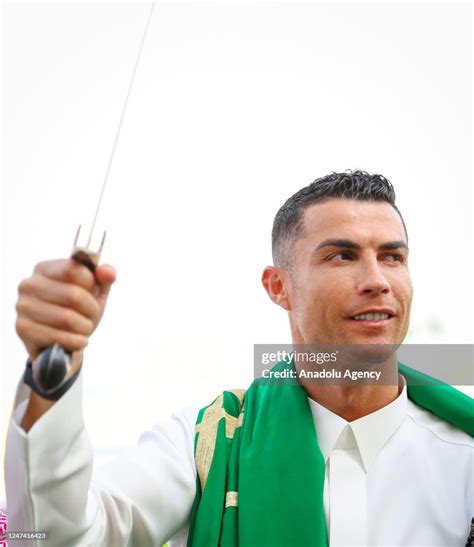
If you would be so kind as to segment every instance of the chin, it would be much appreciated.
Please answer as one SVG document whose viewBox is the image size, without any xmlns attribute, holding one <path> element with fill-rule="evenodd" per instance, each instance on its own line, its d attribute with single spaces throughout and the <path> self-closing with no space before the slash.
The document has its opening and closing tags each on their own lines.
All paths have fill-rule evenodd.
<svg viewBox="0 0 474 547">
<path fill-rule="evenodd" d="M 383 336 L 373 337 L 355 337 L 346 343 L 340 345 L 340 351 L 345 358 L 354 365 L 358 361 L 365 364 L 372 364 L 383 363 L 393 358 L 401 342 L 396 342 L 393 337 Z"/>
</svg>

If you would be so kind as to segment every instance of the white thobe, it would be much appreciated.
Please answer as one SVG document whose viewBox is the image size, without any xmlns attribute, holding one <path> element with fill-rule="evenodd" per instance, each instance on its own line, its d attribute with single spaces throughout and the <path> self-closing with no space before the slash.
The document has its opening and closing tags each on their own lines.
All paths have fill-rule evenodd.
<svg viewBox="0 0 474 547">
<path fill-rule="evenodd" d="M 174 414 L 170 420 L 161 422 L 141 435 L 138 446 L 121 452 L 117 458 L 93 470 L 93 455 L 82 417 L 82 373 L 72 388 L 41 417 L 27 434 L 20 426 L 31 390 L 20 381 L 7 437 L 5 467 L 9 529 L 13 531 L 49 531 L 49 541 L 14 542 L 17 547 L 130 546 L 158 546 L 168 540 L 171 547 L 185 546 L 191 509 L 195 494 L 194 429 L 199 407 L 189 407 Z M 350 423 L 308 398 L 322 452 L 326 462 L 326 476 L 324 490 L 324 508 L 331 547 L 344 545 L 464 547 L 474 509 L 473 462 L 473 445 L 471 437 L 407 400 L 406 386 L 397 399 L 382 409 Z"/>
</svg>

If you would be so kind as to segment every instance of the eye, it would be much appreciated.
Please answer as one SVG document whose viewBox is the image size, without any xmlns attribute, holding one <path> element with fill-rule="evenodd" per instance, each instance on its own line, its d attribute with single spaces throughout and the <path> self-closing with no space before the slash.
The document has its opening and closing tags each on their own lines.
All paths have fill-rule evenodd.
<svg viewBox="0 0 474 547">
<path fill-rule="evenodd" d="M 341 251 L 337 253 L 330 256 L 330 260 L 336 259 L 345 260 L 352 260 L 353 256 L 352 255 L 349 251 Z"/>
<path fill-rule="evenodd" d="M 386 256 L 386 258 L 388 258 L 393 262 L 398 262 L 403 263 L 405 262 L 405 258 L 404 255 L 396 253 L 394 253 Z"/>
</svg>

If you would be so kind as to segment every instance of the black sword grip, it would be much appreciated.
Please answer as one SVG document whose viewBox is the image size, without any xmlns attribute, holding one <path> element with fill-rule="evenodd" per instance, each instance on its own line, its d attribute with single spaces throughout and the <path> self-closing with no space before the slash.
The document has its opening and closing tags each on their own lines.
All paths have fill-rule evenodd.
<svg viewBox="0 0 474 547">
<path fill-rule="evenodd" d="M 43 350 L 36 358 L 32 366 L 32 372 L 34 381 L 41 391 L 48 394 L 56 390 L 59 386 L 63 384 L 71 367 L 71 358 L 72 352 L 65 350 L 60 345 L 54 345 Z"/>
</svg>

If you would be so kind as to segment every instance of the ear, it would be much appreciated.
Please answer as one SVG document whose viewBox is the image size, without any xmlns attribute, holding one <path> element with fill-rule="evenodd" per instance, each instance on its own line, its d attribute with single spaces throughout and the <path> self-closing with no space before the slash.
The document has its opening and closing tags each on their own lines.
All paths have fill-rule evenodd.
<svg viewBox="0 0 474 547">
<path fill-rule="evenodd" d="M 291 282 L 287 271 L 281 268 L 273 266 L 267 266 L 264 270 L 261 278 L 262 283 L 270 298 L 273 302 L 288 311 L 291 309 L 289 294 L 291 290 Z"/>
</svg>

